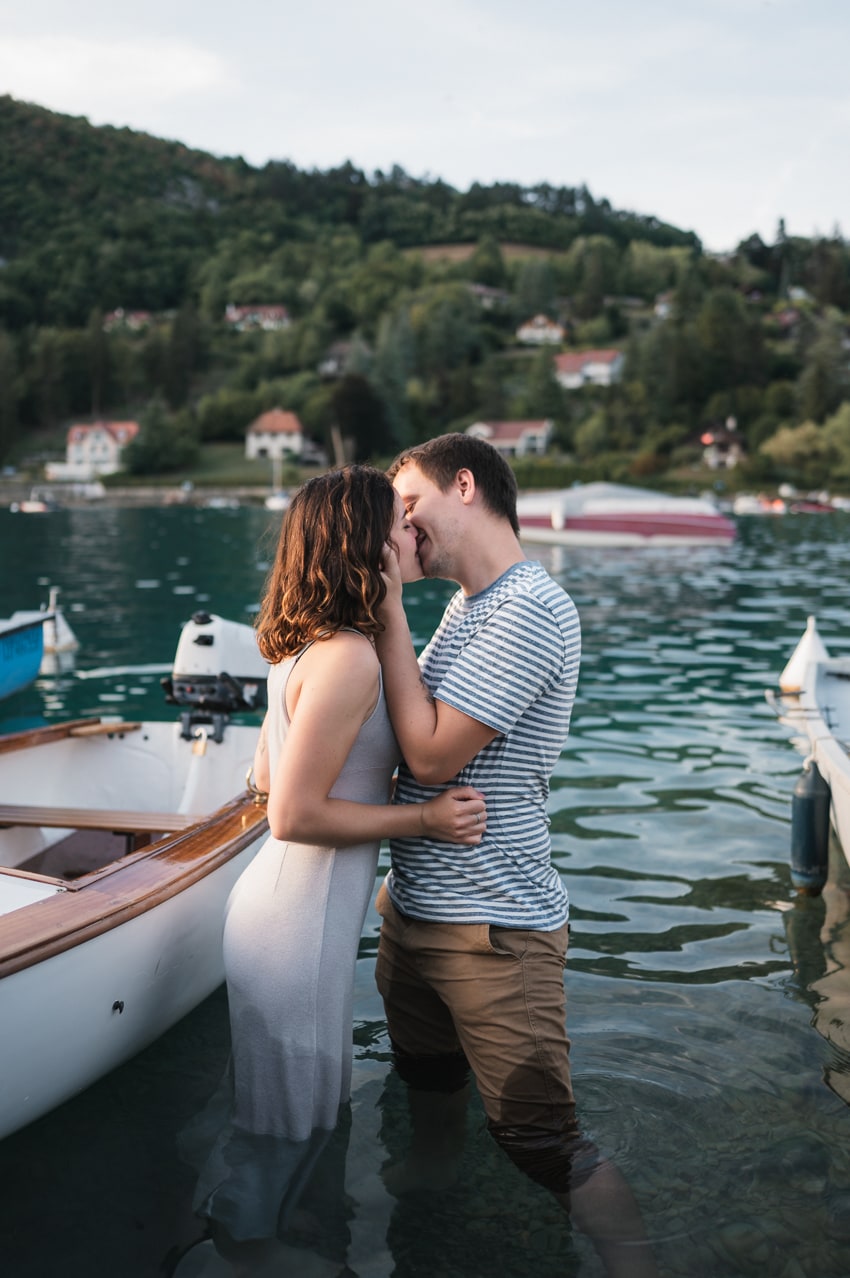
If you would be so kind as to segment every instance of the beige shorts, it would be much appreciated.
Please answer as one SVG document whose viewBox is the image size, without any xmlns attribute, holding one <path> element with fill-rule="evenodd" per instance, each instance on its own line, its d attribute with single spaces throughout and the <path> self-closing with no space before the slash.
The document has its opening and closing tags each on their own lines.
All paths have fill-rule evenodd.
<svg viewBox="0 0 850 1278">
<path fill-rule="evenodd" d="M 463 1051 L 471 1067 L 491 1126 L 532 1127 L 561 1131 L 575 1130 L 574 1103 L 570 1074 L 564 979 L 569 925 L 551 932 L 511 929 L 483 924 L 466 925 L 418 920 L 399 913 L 382 884 L 376 903 L 382 922 L 376 969 L 377 986 L 384 1002 L 389 1032 L 395 1049 L 413 1058 L 438 1058 Z"/>
</svg>

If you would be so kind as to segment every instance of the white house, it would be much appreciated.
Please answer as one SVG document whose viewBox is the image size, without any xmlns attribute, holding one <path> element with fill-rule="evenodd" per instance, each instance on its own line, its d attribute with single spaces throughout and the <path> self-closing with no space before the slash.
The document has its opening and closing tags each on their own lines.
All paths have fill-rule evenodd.
<svg viewBox="0 0 850 1278">
<path fill-rule="evenodd" d="M 262 458 L 277 459 L 300 457 L 304 449 L 305 439 L 303 428 L 297 415 L 278 407 L 261 414 L 248 428 L 246 435 L 246 457 L 250 459 Z"/>
<path fill-rule="evenodd" d="M 286 307 L 279 305 L 251 305 L 237 306 L 229 303 L 225 311 L 225 323 L 232 329 L 240 332 L 253 330 L 278 331 L 289 327 L 291 322 Z"/>
<path fill-rule="evenodd" d="M 549 418 L 536 420 L 510 420 L 477 422 L 467 428 L 466 433 L 472 436 L 486 440 L 505 456 L 520 457 L 545 454 L 555 426 Z"/>
<path fill-rule="evenodd" d="M 74 424 L 69 428 L 66 439 L 66 461 L 62 463 L 46 463 L 45 475 L 48 480 L 89 481 L 98 477 L 114 473 L 122 469 L 121 455 L 125 447 L 139 433 L 139 424 L 134 421 L 101 421 L 91 424 Z"/>
<path fill-rule="evenodd" d="M 743 441 L 737 431 L 737 420 L 733 415 L 726 419 L 725 425 L 715 424 L 704 431 L 700 437 L 700 442 L 703 447 L 703 462 L 709 469 L 732 469 L 745 459 Z"/>
<path fill-rule="evenodd" d="M 601 349 L 581 352 L 567 352 L 555 356 L 554 365 L 555 380 L 565 389 L 576 389 L 586 385 L 609 386 L 621 379 L 624 362 L 623 352 L 615 349 Z"/>
<path fill-rule="evenodd" d="M 523 324 L 516 332 L 517 341 L 527 344 L 538 345 L 550 344 L 559 345 L 564 341 L 565 331 L 563 326 L 551 320 L 545 314 L 538 314 Z"/>
</svg>

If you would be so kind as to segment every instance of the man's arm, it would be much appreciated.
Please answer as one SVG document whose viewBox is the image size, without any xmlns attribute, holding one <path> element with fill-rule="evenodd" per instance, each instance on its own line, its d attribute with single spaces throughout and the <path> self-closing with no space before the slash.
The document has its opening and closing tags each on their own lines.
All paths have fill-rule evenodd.
<svg viewBox="0 0 850 1278">
<path fill-rule="evenodd" d="M 394 729 L 406 763 L 416 780 L 425 785 L 443 784 L 454 778 L 466 764 L 499 734 L 497 730 L 431 696 L 422 679 L 401 598 L 400 584 L 390 581 L 387 598 L 380 615 L 386 629 L 376 637 L 376 646 L 382 668 L 385 693 Z"/>
</svg>

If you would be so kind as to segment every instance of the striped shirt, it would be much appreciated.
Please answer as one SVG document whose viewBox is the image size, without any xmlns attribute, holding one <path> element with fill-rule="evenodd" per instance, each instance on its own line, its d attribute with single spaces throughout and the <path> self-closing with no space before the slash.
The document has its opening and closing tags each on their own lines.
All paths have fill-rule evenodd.
<svg viewBox="0 0 850 1278">
<path fill-rule="evenodd" d="M 463 846 L 419 838 L 392 840 L 387 889 L 397 909 L 412 917 L 460 923 L 481 923 L 546 931 L 560 927 L 568 916 L 567 892 L 552 861 L 546 804 L 551 774 L 567 736 L 578 676 L 581 644 L 579 618 L 573 602 L 537 562 L 523 561 L 511 567 L 487 589 L 469 598 L 459 591 L 450 601 L 436 633 L 419 658 L 424 682 L 434 697 L 497 730 L 498 734 L 448 785 L 470 784 L 483 792 L 487 806 L 487 829 L 480 846 Z M 402 763 L 394 801 L 421 802 L 448 786 L 421 786 Z"/>
</svg>

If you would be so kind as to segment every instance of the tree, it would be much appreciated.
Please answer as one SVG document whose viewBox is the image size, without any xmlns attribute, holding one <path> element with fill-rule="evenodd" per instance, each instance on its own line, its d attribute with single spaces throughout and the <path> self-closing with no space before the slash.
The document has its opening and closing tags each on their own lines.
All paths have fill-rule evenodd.
<svg viewBox="0 0 850 1278">
<path fill-rule="evenodd" d="M 199 448 L 199 433 L 195 419 L 186 411 L 170 416 L 161 400 L 156 399 L 150 402 L 141 416 L 139 433 L 127 446 L 123 454 L 124 467 L 132 474 L 138 475 L 162 473 L 179 469 L 190 465 L 197 460 Z"/>
<path fill-rule="evenodd" d="M 515 288 L 517 300 L 517 314 L 522 321 L 538 314 L 552 314 L 555 306 L 556 289 L 554 273 L 548 260 L 539 258 L 529 258 L 524 260 L 518 270 Z"/>
<path fill-rule="evenodd" d="M 6 457 L 18 434 L 18 405 L 20 393 L 15 347 L 9 335 L 0 328 L 0 458 Z"/>
<path fill-rule="evenodd" d="M 415 370 L 415 341 L 407 307 L 403 307 L 392 314 L 386 313 L 380 321 L 373 368 L 373 382 L 384 403 L 388 425 L 397 449 L 403 448 L 410 440 L 410 418 L 407 395 L 408 382 Z"/>
<path fill-rule="evenodd" d="M 506 279 L 506 268 L 499 243 L 493 235 L 484 235 L 478 242 L 476 249 L 468 264 L 468 277 L 476 282 L 490 287 L 499 288 L 504 286 Z"/>
<path fill-rule="evenodd" d="M 197 313 L 192 303 L 186 303 L 177 310 L 164 350 L 163 386 L 168 404 L 173 410 L 184 405 L 188 398 L 194 373 L 199 361 L 201 346 L 201 337 Z"/>
<path fill-rule="evenodd" d="M 332 403 L 335 419 L 344 440 L 350 441 L 354 461 L 363 462 L 385 455 L 393 450 L 393 443 L 382 401 L 368 381 L 357 374 L 349 373 L 344 376 L 334 389 Z"/>
<path fill-rule="evenodd" d="M 835 411 L 850 392 L 850 378 L 848 374 L 846 356 L 843 347 L 843 323 L 839 313 L 832 312 L 823 319 L 815 321 L 815 335 L 806 352 L 803 370 L 798 381 L 798 409 L 802 418 L 821 423 L 828 414 Z"/>
<path fill-rule="evenodd" d="M 96 418 L 101 416 L 109 396 L 111 372 L 111 359 L 108 339 L 104 329 L 104 315 L 98 308 L 91 313 L 87 330 L 88 354 L 88 362 L 91 385 L 91 413 Z"/>
</svg>

